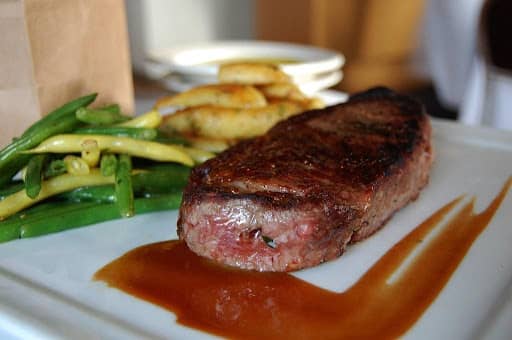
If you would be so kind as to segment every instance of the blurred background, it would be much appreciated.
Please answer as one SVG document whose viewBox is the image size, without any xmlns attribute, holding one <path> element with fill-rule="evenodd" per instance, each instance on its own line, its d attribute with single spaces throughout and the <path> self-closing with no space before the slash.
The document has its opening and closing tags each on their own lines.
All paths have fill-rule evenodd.
<svg viewBox="0 0 512 340">
<path fill-rule="evenodd" d="M 350 93 L 376 85 L 384 85 L 422 99 L 433 116 L 459 120 L 468 124 L 478 125 L 482 124 L 505 128 L 512 125 L 510 115 L 504 113 L 510 106 L 512 83 L 510 73 L 511 51 L 505 35 L 500 36 L 499 32 L 512 32 L 506 13 L 512 14 L 511 1 L 455 0 L 389 0 L 385 1 L 371 0 L 191 0 L 126 0 L 126 7 L 136 94 L 142 97 L 147 89 L 156 90 L 146 78 L 145 57 L 149 50 L 180 45 L 185 43 L 237 39 L 281 41 L 312 45 L 340 51 L 347 58 L 343 69 L 344 77 L 336 89 Z M 495 51 L 499 52 L 499 64 L 491 56 Z M 489 37 L 498 42 L 492 45 Z M 489 113 L 485 118 L 481 112 Z"/>
</svg>

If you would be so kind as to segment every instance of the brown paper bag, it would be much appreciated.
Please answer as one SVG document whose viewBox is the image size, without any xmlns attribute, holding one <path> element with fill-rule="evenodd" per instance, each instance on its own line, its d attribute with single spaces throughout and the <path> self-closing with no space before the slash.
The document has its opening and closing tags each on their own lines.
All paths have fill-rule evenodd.
<svg viewBox="0 0 512 340">
<path fill-rule="evenodd" d="M 119 0 L 1 0 L 0 8 L 0 148 L 6 145 L 14 137 L 19 135 L 32 123 L 48 112 L 68 101 L 82 95 L 98 91 L 99 95 L 94 105 L 109 103 L 119 103 L 126 114 L 133 114 L 133 88 L 124 1 Z"/>
</svg>

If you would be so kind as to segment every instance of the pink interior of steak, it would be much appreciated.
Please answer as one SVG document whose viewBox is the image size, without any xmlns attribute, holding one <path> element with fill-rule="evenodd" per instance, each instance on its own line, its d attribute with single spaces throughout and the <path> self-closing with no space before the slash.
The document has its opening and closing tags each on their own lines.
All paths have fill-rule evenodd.
<svg viewBox="0 0 512 340">
<path fill-rule="evenodd" d="M 183 207 L 188 216 L 186 229 L 181 236 L 186 240 L 194 240 L 188 243 L 189 247 L 195 252 L 224 263 L 247 269 L 287 271 L 305 267 L 312 263 L 319 263 L 339 256 L 350 238 L 350 233 L 347 228 L 336 228 L 335 215 L 331 221 L 325 217 L 324 211 L 313 211 L 319 206 L 312 206 L 288 209 L 268 209 L 266 203 L 248 198 L 220 200 L 215 197 L 210 200 L 206 199 L 202 204 Z M 318 226 L 326 226 L 332 224 L 332 228 L 318 228 Z"/>
</svg>

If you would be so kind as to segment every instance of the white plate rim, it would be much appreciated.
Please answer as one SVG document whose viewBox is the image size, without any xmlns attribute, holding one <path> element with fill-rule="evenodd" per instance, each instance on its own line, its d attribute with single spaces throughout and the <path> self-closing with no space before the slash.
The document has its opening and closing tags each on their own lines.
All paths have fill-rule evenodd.
<svg viewBox="0 0 512 340">
<path fill-rule="evenodd" d="M 255 51 L 263 50 L 271 55 L 264 55 L 271 57 L 296 58 L 304 61 L 296 64 L 281 65 L 282 70 L 292 76 L 300 76 L 319 73 L 324 73 L 340 69 L 345 63 L 345 56 L 338 52 L 315 46 L 281 42 L 257 40 L 222 40 L 208 42 L 184 44 L 179 46 L 151 50 L 147 52 L 148 61 L 147 65 L 153 72 L 153 76 L 158 71 L 162 76 L 165 71 L 185 73 L 200 75 L 216 75 L 219 67 L 215 64 L 203 64 L 208 62 L 230 57 L 242 57 L 246 55 L 254 56 Z"/>
</svg>

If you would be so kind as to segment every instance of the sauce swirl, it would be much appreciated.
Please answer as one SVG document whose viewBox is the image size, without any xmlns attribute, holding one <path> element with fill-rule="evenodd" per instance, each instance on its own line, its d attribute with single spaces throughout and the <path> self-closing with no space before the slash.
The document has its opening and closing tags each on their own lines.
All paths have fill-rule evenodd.
<svg viewBox="0 0 512 340">
<path fill-rule="evenodd" d="M 441 291 L 477 237 L 487 226 L 501 204 L 512 184 L 512 176 L 486 209 L 479 213 L 474 213 L 475 198 L 461 205 L 463 197 L 459 197 L 441 208 L 397 243 L 350 288 L 342 293 L 336 293 L 315 286 L 285 273 L 259 273 L 220 266 L 191 252 L 182 241 L 168 241 L 142 246 L 129 252 L 102 268 L 95 274 L 94 279 L 104 281 L 109 285 L 174 312 L 181 324 L 218 335 L 232 338 L 257 339 L 263 338 L 326 339 L 355 338 L 395 338 L 404 334 L 420 317 Z M 394 273 L 418 246 L 450 213 L 454 214 L 443 227 L 442 231 L 434 236 L 396 277 L 390 280 Z"/>
</svg>

